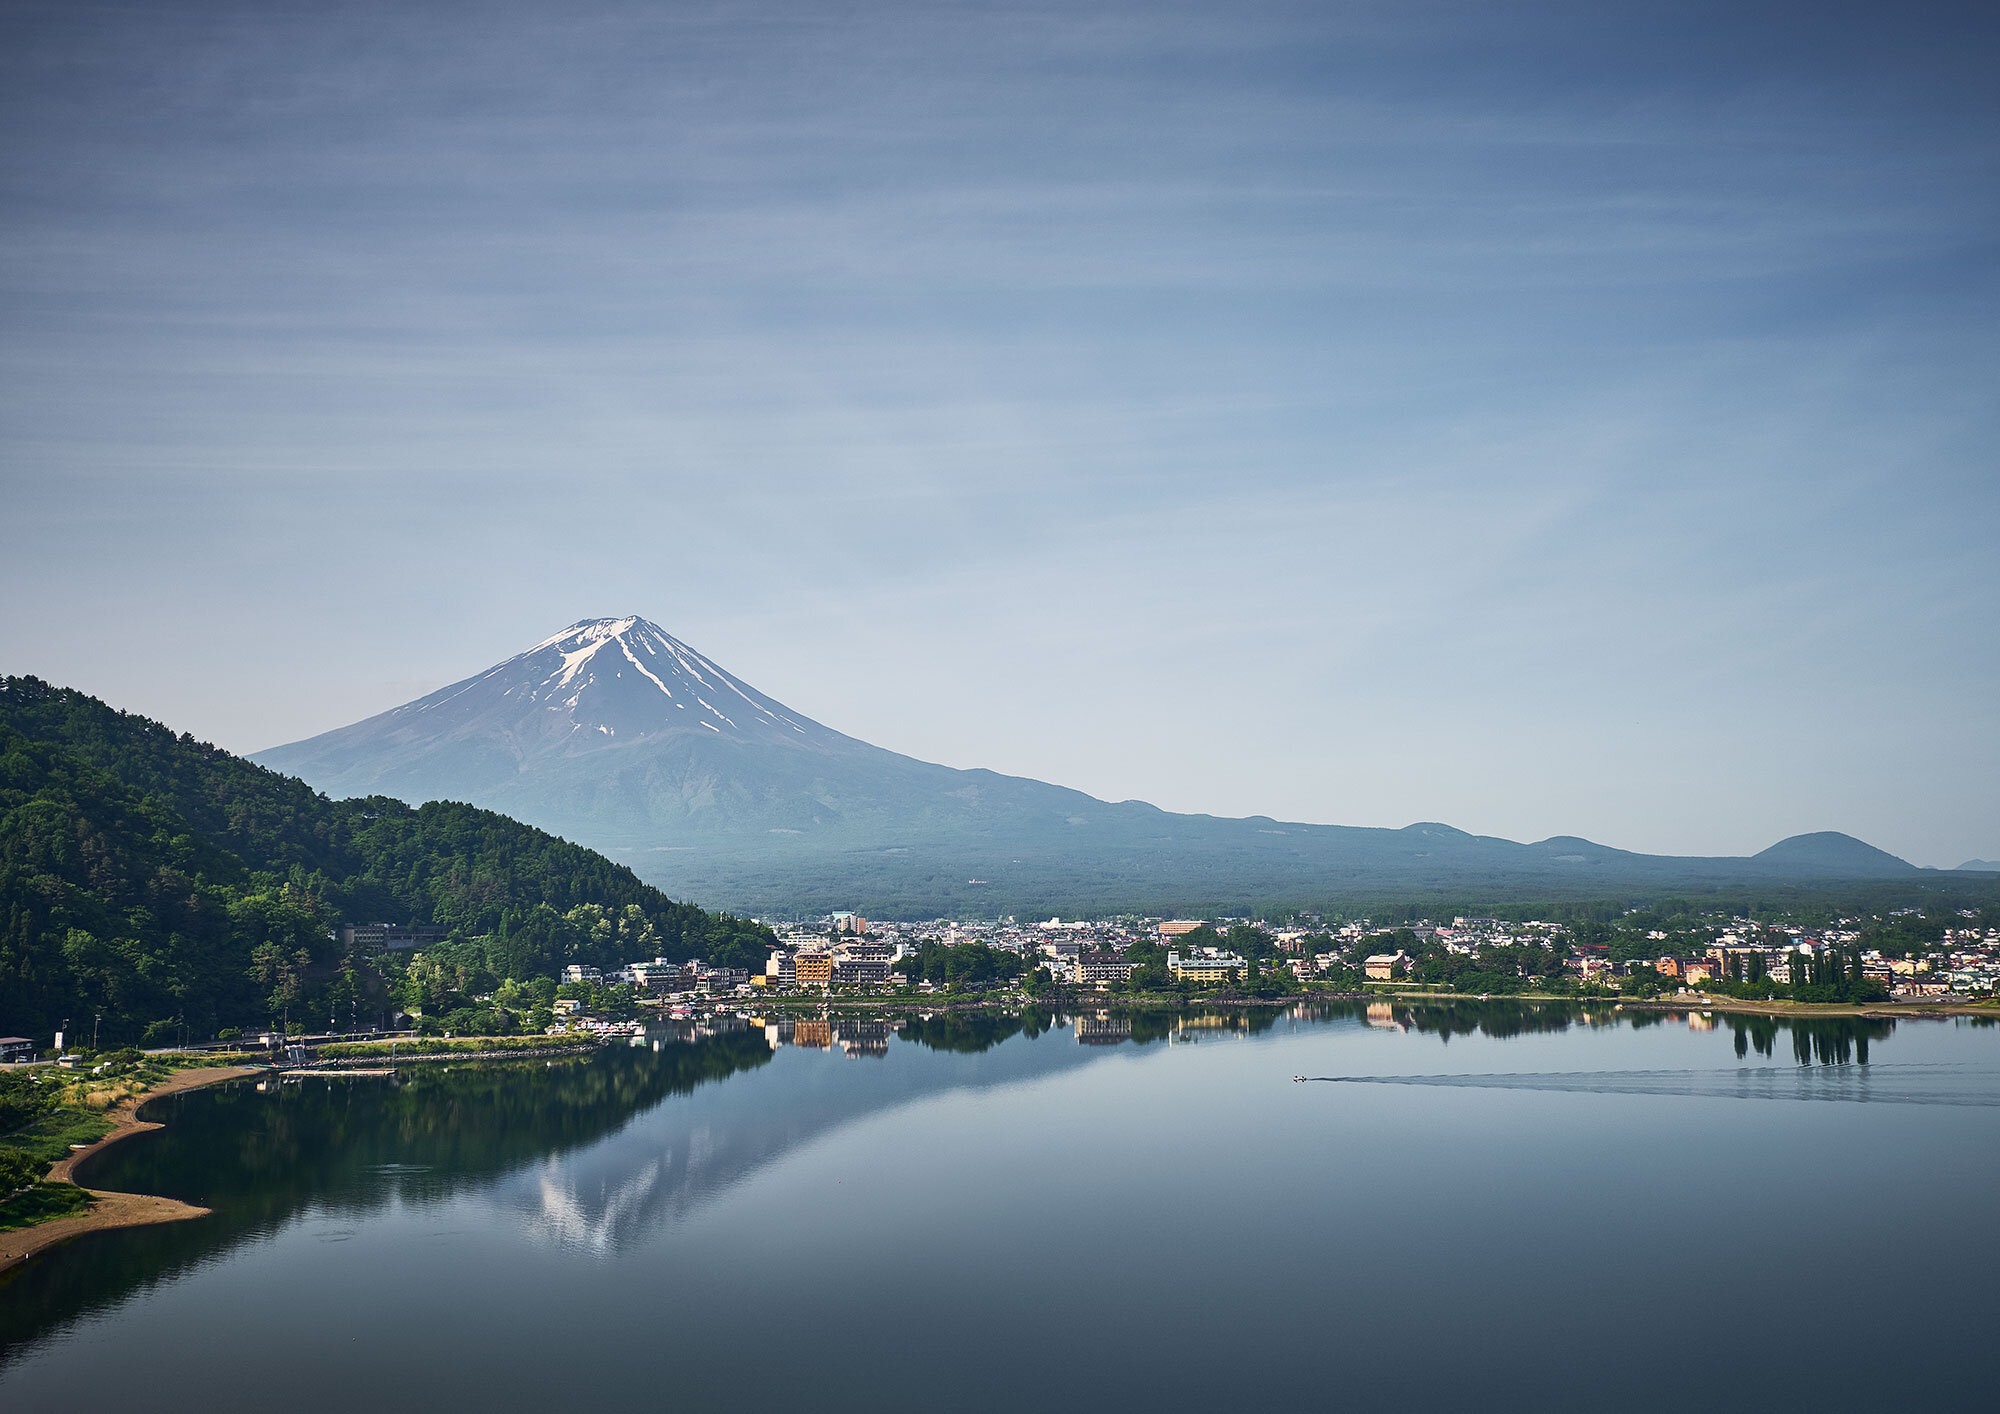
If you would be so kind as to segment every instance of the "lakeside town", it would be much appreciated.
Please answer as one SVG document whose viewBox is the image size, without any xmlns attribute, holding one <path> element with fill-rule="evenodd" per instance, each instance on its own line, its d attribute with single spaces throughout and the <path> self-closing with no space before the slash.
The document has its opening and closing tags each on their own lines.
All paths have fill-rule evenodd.
<svg viewBox="0 0 2000 1414">
<path fill-rule="evenodd" d="M 1835 918 L 1818 925 L 1737 915 L 1665 918 L 1634 909 L 1608 921 L 1455 915 L 1447 921 L 1123 917 L 1107 919 L 873 921 L 854 911 L 774 925 L 761 968 L 657 955 L 616 966 L 568 963 L 559 975 L 480 986 L 475 972 L 433 960 L 451 952 L 445 928 L 353 922 L 338 929 L 339 944 L 380 976 L 391 1007 L 378 1024 L 314 1026 L 295 1018 L 219 1037 L 213 1046 L 263 1048 L 319 1042 L 356 1043 L 383 1036 L 584 1039 L 643 1034 L 648 1023 L 844 1003 L 936 1002 L 941 1004 L 1271 1002 L 1326 996 L 1417 995 L 1828 1005 L 1977 1002 L 2000 993 L 2000 920 L 1995 910 L 1901 911 Z M 0 1063 L 78 1064 L 95 1049 L 75 1032 L 46 1041 L 0 1036 Z"/>
<path fill-rule="evenodd" d="M 1967 909 L 1945 924 L 1906 909 L 1876 918 L 1842 918 L 1820 927 L 1731 916 L 1673 929 L 1472 916 L 1389 925 L 1362 918 L 1326 926 L 1304 919 L 1277 926 L 1247 918 L 881 922 L 848 911 L 781 928 L 762 970 L 656 958 L 611 969 L 571 963 L 554 988 L 546 1032 L 622 1030 L 648 1011 L 688 1020 L 716 1007 L 753 1001 L 891 998 L 1022 999 L 1271 999 L 1326 993 L 1423 992 L 1453 995 L 1867 1003 L 1992 997 L 2000 986 L 2000 922 Z"/>
</svg>

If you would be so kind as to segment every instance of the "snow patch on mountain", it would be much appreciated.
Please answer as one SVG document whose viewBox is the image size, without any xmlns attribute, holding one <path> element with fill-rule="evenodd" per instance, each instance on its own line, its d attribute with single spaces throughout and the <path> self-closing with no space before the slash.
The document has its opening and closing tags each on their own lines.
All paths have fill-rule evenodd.
<svg viewBox="0 0 2000 1414">
<path fill-rule="evenodd" d="M 638 671 L 654 682 L 670 700 L 674 695 L 662 680 L 643 665 L 632 652 L 629 646 L 620 639 L 620 647 L 626 657 Z"/>
</svg>

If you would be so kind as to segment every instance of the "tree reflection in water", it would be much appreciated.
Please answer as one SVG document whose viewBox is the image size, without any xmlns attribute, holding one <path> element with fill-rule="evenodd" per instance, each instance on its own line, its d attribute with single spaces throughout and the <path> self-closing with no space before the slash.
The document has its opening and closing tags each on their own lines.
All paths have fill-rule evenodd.
<svg viewBox="0 0 2000 1414">
<path fill-rule="evenodd" d="M 951 1088 L 998 1084 L 1087 1063 L 1118 1047 L 1255 1037 L 1281 1022 L 1382 1025 L 1447 1044 L 1456 1036 L 1515 1037 L 1581 1027 L 1728 1026 L 1738 1058 L 1775 1060 L 1787 1036 L 1799 1067 L 1868 1066 L 1870 1045 L 1893 1033 L 1894 1020 L 1847 1017 L 1792 1018 L 1621 1010 L 1604 1005 L 1461 1000 L 1435 1003 L 1348 1002 L 1248 1009 L 1091 1007 L 1081 1017 L 1044 1009 L 832 1018 L 764 1030 L 747 1028 L 646 1048 L 610 1047 L 586 1057 L 491 1064 L 406 1066 L 396 1078 L 247 1082 L 162 1099 L 147 1112 L 167 1128 L 111 1148 L 82 1177 L 90 1186 L 159 1193 L 212 1208 L 214 1216 L 194 1222 L 94 1235 L 29 1262 L 0 1280 L 0 1350 L 17 1352 L 40 1336 L 310 1211 L 351 1220 L 390 1203 L 426 1203 L 470 1192 L 565 1246 L 612 1251 L 679 1217 L 800 1145 L 872 1113 Z M 854 1064 L 808 1065 L 747 1089 L 715 1083 L 770 1067 L 784 1043 L 823 1032 Z"/>
</svg>

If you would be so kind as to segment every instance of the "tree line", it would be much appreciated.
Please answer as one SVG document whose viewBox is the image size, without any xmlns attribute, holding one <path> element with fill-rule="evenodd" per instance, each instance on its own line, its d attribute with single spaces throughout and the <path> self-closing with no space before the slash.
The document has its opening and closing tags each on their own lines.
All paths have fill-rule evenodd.
<svg viewBox="0 0 2000 1414">
<path fill-rule="evenodd" d="M 342 920 L 440 924 L 474 967 L 470 985 L 550 975 L 572 960 L 602 967 L 644 957 L 758 959 L 774 939 L 761 925 L 675 901 L 600 854 L 489 811 L 447 801 L 415 807 L 386 797 L 333 801 L 305 785 L 161 724 L 29 676 L 0 679 L 0 1031 L 40 1038 L 68 1020 L 73 1038 L 89 1027 L 103 1044 L 159 1044 L 292 1016 L 381 1011 L 395 1002 L 385 979 L 342 952 L 335 931 Z"/>
</svg>

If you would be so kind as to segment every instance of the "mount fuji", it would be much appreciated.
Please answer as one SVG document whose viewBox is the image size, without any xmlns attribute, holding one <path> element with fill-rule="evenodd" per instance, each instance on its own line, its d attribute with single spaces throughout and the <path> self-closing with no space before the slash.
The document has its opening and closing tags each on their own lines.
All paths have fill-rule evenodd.
<svg viewBox="0 0 2000 1414">
<path fill-rule="evenodd" d="M 866 904 L 885 915 L 1013 912 L 1033 908 L 1168 910 L 1399 891 L 1590 893 L 1616 888 L 1817 878 L 1907 877 L 1916 867 L 1843 836 L 1802 836 L 1747 859 L 1636 855 L 1567 836 L 1525 845 L 1430 823 L 1387 829 L 1171 814 L 1139 801 L 1112 803 L 1036 780 L 926 763 L 847 736 L 765 695 L 649 621 L 636 617 L 583 620 L 488 670 L 354 725 L 260 753 L 251 758 L 330 794 L 465 800 L 569 837 L 627 862 L 649 882 L 714 904 L 775 914 Z"/>
<path fill-rule="evenodd" d="M 916 837 L 943 824 L 937 813 L 975 818 L 1103 804 L 1079 793 L 986 772 L 964 772 L 915 760 L 844 735 L 761 693 L 652 623 L 630 617 L 582 621 L 484 672 L 363 722 L 252 757 L 262 765 L 301 777 L 328 794 L 386 794 L 410 800 L 458 798 L 630 850 L 798 836 L 849 843 L 887 833 Z"/>
<path fill-rule="evenodd" d="M 432 795 L 439 791 L 501 796 L 533 808 L 547 798 L 558 808 L 586 808 L 594 821 L 650 824 L 656 811 L 699 814 L 745 807 L 714 770 L 688 769 L 690 760 L 716 747 L 803 761 L 870 748 L 792 712 L 642 618 L 584 620 L 478 675 L 362 722 L 254 757 L 277 770 L 298 773 L 329 792 Z"/>
</svg>

